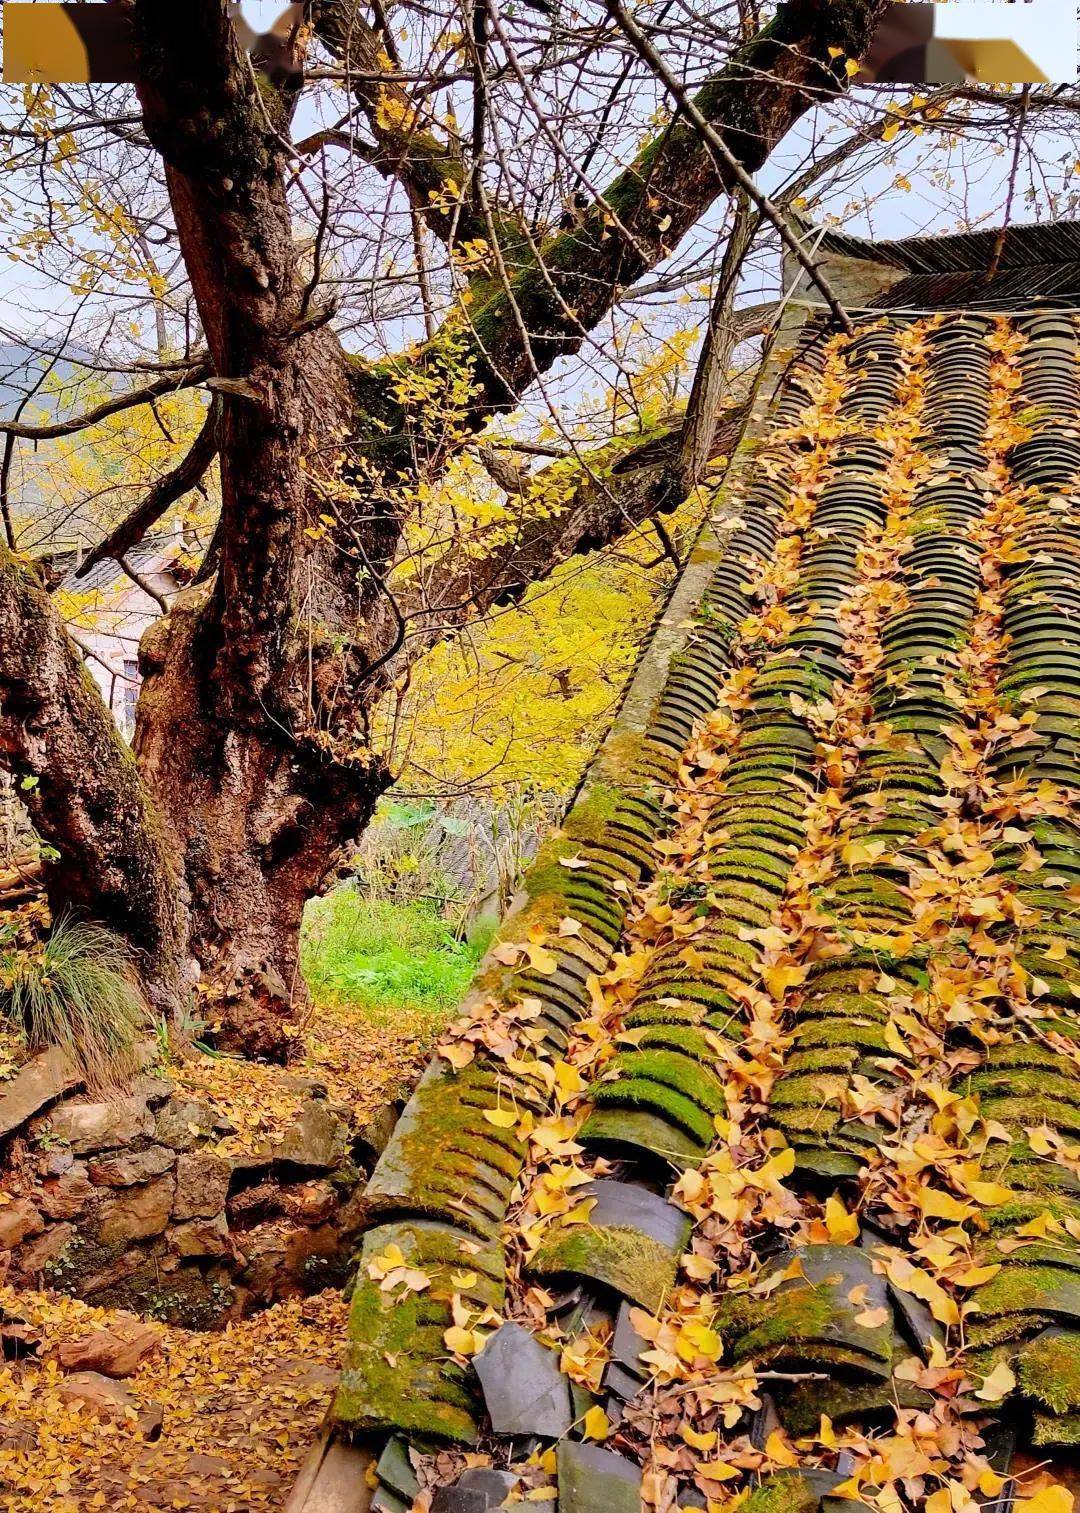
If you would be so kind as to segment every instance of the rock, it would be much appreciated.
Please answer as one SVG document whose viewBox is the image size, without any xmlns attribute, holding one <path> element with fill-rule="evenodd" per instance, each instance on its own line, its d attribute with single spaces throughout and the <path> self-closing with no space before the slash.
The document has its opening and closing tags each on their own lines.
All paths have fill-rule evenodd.
<svg viewBox="0 0 1080 1513">
<path fill-rule="evenodd" d="M 120 1190 L 116 1196 L 108 1196 L 97 1215 L 97 1238 L 103 1245 L 118 1245 L 163 1233 L 168 1223 L 175 1189 L 175 1179 L 170 1172 L 139 1186 Z"/>
<path fill-rule="evenodd" d="M 410 1503 L 384 1486 L 379 1485 L 372 1496 L 369 1506 L 369 1513 L 409 1513 Z M 467 1513 L 483 1513 L 479 1506 L 475 1510 L 469 1505 Z M 442 1507 L 439 1513 L 449 1513 L 448 1509 Z M 465 1509 L 458 1509 L 456 1513 L 466 1513 Z"/>
<path fill-rule="evenodd" d="M 300 1185 L 283 1194 L 283 1206 L 291 1218 L 308 1225 L 320 1225 L 333 1213 L 337 1203 L 337 1195 L 333 1187 L 321 1180 Z"/>
<path fill-rule="evenodd" d="M 89 1175 L 95 1184 L 113 1187 L 123 1187 L 145 1182 L 169 1170 L 176 1159 L 175 1153 L 167 1147 L 156 1145 L 143 1150 L 111 1154 L 93 1159 L 88 1164 Z"/>
<path fill-rule="evenodd" d="M 384 1104 L 367 1122 L 360 1127 L 354 1138 L 354 1147 L 357 1151 L 357 1159 L 362 1159 L 368 1166 L 373 1166 L 388 1144 L 397 1122 L 397 1111 L 392 1104 Z"/>
<path fill-rule="evenodd" d="M 555 1439 L 567 1434 L 573 1421 L 568 1378 L 561 1373 L 556 1355 L 534 1338 L 530 1332 L 513 1321 L 500 1326 L 473 1361 L 494 1431 L 498 1435 L 534 1435 Z"/>
<path fill-rule="evenodd" d="M 284 1210 L 284 1194 L 278 1184 L 271 1180 L 265 1180 L 257 1184 L 244 1188 L 232 1194 L 227 1201 L 227 1211 L 230 1216 L 250 1226 L 254 1223 Z"/>
<path fill-rule="evenodd" d="M 168 1231 L 168 1243 L 182 1256 L 188 1257 L 201 1256 L 219 1256 L 231 1254 L 232 1250 L 228 1225 L 223 1212 L 211 1218 L 199 1218 L 175 1226 Z"/>
<path fill-rule="evenodd" d="M 60 1176 L 71 1170 L 75 1163 L 75 1158 L 73 1153 L 69 1148 L 64 1147 L 48 1151 L 39 1163 L 39 1170 L 43 1176 Z"/>
<path fill-rule="evenodd" d="M 92 1103 L 67 1103 L 54 1110 L 50 1118 L 50 1132 L 55 1139 L 66 1141 L 76 1155 L 128 1146 L 135 1140 L 152 1132 L 153 1122 L 145 1097 L 133 1095 L 115 1101 Z"/>
<path fill-rule="evenodd" d="M 211 1152 L 180 1153 L 176 1167 L 176 1189 L 172 1212 L 174 1219 L 208 1218 L 224 1210 L 232 1168 L 228 1160 Z"/>
<path fill-rule="evenodd" d="M 210 1138 L 214 1131 L 215 1116 L 211 1106 L 200 1100 L 184 1098 L 171 1098 L 159 1111 L 156 1118 L 155 1137 L 158 1142 L 178 1151 L 192 1150 L 199 1142 Z"/>
<path fill-rule="evenodd" d="M 0 1207 L 0 1250 L 12 1250 L 25 1239 L 42 1233 L 45 1227 L 41 1214 L 28 1198 L 19 1198 Z"/>
<path fill-rule="evenodd" d="M 303 1286 L 309 1287 L 316 1278 L 321 1279 L 321 1286 L 330 1285 L 332 1280 L 328 1269 L 340 1256 L 340 1237 L 333 1226 L 324 1225 L 316 1228 L 300 1227 L 286 1233 L 285 1265 L 288 1274 Z"/>
<path fill-rule="evenodd" d="M 517 1485 L 519 1478 L 513 1472 L 485 1467 L 473 1467 L 462 1472 L 457 1484 L 460 1489 L 469 1494 L 478 1493 L 485 1498 L 489 1507 L 499 1508 Z"/>
<path fill-rule="evenodd" d="M 15 1075 L 4 1084 L 0 1097 L 0 1140 L 17 1129 L 47 1104 L 77 1085 L 81 1075 L 66 1054 L 58 1047 L 52 1047 L 23 1065 Z"/>
<path fill-rule="evenodd" d="M 274 1150 L 275 1160 L 306 1168 L 332 1169 L 342 1163 L 347 1153 L 349 1142 L 349 1128 L 331 1105 L 322 1100 L 313 1099 L 304 1104 L 296 1121 L 285 1133 Z"/>
<path fill-rule="evenodd" d="M 593 1444 L 564 1440 L 557 1450 L 558 1502 L 560 1513 L 640 1513 L 642 1473 L 639 1467 L 627 1459 Z"/>
<path fill-rule="evenodd" d="M 42 1337 L 40 1329 L 29 1323 L 25 1317 L 0 1307 L 0 1356 L 6 1360 L 18 1360 L 38 1353 Z"/>
<path fill-rule="evenodd" d="M 164 1258 L 157 1255 L 157 1242 L 151 1242 L 151 1247 L 143 1248 L 137 1246 L 114 1255 L 105 1265 L 92 1272 L 80 1271 L 78 1275 L 79 1296 L 89 1299 L 108 1289 L 114 1294 L 117 1287 L 143 1272 L 146 1282 L 140 1294 L 140 1302 L 144 1305 L 147 1296 L 161 1280 L 165 1269 Z M 147 1261 L 153 1256 L 153 1271 L 147 1275 Z"/>
<path fill-rule="evenodd" d="M 380 1481 L 392 1491 L 412 1502 L 420 1491 L 420 1485 L 411 1461 L 407 1442 L 398 1435 L 388 1439 L 376 1466 L 376 1472 Z"/>
<path fill-rule="evenodd" d="M 57 1385 L 61 1397 L 70 1402 L 79 1402 L 96 1416 L 108 1419 L 122 1419 L 130 1416 L 137 1417 L 138 1407 L 136 1401 L 128 1391 L 106 1376 L 90 1371 L 76 1373 L 61 1380 Z"/>
<path fill-rule="evenodd" d="M 38 1437 L 36 1432 L 18 1423 L 0 1419 L 0 1452 L 26 1453 L 36 1450 L 38 1446 Z"/>
<path fill-rule="evenodd" d="M 439 1487 L 435 1492 L 431 1505 L 431 1513 L 492 1513 L 503 1506 L 519 1479 L 511 1472 L 479 1467 L 465 1470 L 453 1485 Z"/>
<path fill-rule="evenodd" d="M 145 1074 L 136 1079 L 132 1088 L 134 1092 L 146 1098 L 149 1105 L 154 1108 L 163 1103 L 176 1092 L 176 1084 L 170 1080 L 150 1074 Z"/>
<path fill-rule="evenodd" d="M 51 1263 L 59 1259 L 76 1236 L 75 1226 L 70 1223 L 58 1223 L 46 1229 L 39 1235 L 20 1246 L 12 1255 L 13 1269 L 21 1278 L 29 1281 L 39 1277 Z"/>
<path fill-rule="evenodd" d="M 325 1083 L 313 1077 L 292 1074 L 282 1077 L 282 1086 L 291 1091 L 303 1094 L 310 1098 L 319 1099 L 325 1099 L 328 1095 L 328 1089 Z"/>
<path fill-rule="evenodd" d="M 69 1219 L 82 1212 L 93 1191 L 93 1186 L 88 1177 L 86 1167 L 82 1162 L 76 1164 L 68 1151 L 69 1168 L 62 1173 L 44 1180 L 34 1192 L 34 1200 L 43 1213 L 52 1220 Z"/>
<path fill-rule="evenodd" d="M 133 1374 L 143 1360 L 157 1348 L 160 1342 L 158 1331 L 136 1320 L 114 1322 L 109 1328 L 95 1331 L 79 1339 L 63 1341 L 58 1348 L 57 1355 L 61 1367 L 68 1372 L 94 1372 L 110 1378 L 123 1378 Z"/>
</svg>

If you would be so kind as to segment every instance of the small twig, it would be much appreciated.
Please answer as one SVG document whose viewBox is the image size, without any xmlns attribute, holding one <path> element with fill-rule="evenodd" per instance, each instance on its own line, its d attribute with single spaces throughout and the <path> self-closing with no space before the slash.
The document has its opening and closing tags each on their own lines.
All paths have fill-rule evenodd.
<svg viewBox="0 0 1080 1513">
<path fill-rule="evenodd" d="M 991 282 L 998 272 L 1005 245 L 1012 209 L 1031 88 L 1028 83 L 1023 86 L 1011 167 L 1008 181 L 1006 202 L 1002 224 L 996 237 L 990 265 L 986 277 L 986 283 Z"/>
<path fill-rule="evenodd" d="M 312 272 L 311 277 L 303 292 L 298 313 L 298 323 L 303 324 L 307 319 L 311 299 L 321 280 L 323 244 L 327 229 L 330 211 L 330 197 L 324 166 L 320 176 L 322 193 L 320 215 L 313 249 Z"/>
<path fill-rule="evenodd" d="M 671 560 L 677 570 L 682 568 L 682 562 L 661 519 L 657 516 L 652 519 L 651 523 L 663 549 L 663 556 Z"/>
</svg>

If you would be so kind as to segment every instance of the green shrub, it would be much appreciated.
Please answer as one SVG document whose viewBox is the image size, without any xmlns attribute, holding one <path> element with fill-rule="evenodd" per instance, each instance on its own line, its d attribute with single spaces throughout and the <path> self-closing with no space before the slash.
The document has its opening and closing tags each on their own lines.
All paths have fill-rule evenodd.
<svg viewBox="0 0 1080 1513">
<path fill-rule="evenodd" d="M 39 946 L 18 947 L 0 937 L 0 1014 L 23 1032 L 32 1050 L 58 1044 L 82 1070 L 89 1087 L 98 1090 L 119 1084 L 137 1069 L 134 1049 L 137 1035 L 147 1020 L 147 1008 L 133 978 L 131 953 L 119 937 L 98 924 L 62 916 Z"/>
<path fill-rule="evenodd" d="M 372 1010 L 407 1008 L 430 1010 L 435 1016 L 444 1016 L 460 1002 L 487 941 L 482 939 L 460 940 L 434 910 L 418 902 L 404 903 L 363 897 L 356 888 L 347 885 L 308 905 L 302 949 L 303 972 L 315 1000 L 341 999 Z"/>
</svg>

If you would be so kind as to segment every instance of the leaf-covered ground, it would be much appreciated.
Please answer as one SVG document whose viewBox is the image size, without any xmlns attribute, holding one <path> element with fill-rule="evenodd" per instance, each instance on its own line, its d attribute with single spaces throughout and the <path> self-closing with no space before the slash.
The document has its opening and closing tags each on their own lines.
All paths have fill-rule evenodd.
<svg viewBox="0 0 1080 1513">
<path fill-rule="evenodd" d="M 328 1099 L 349 1107 L 355 1128 L 360 1128 L 387 1104 L 407 1090 L 422 1066 L 441 1022 L 428 1012 L 399 1008 L 391 1015 L 376 1014 L 340 1000 L 319 1005 L 299 1032 L 305 1052 L 288 1070 L 229 1057 L 214 1057 L 199 1053 L 169 1062 L 168 1076 L 194 1097 L 208 1100 L 234 1129 L 216 1147 L 223 1155 L 250 1151 L 256 1144 L 284 1133 L 310 1095 L 306 1082 L 313 1079 L 326 1087 Z"/>
<path fill-rule="evenodd" d="M 235 1513 L 280 1507 L 322 1418 L 337 1371 L 345 1308 L 339 1294 L 330 1292 L 282 1303 L 211 1336 L 156 1324 L 160 1345 L 132 1376 L 117 1384 L 133 1400 L 131 1409 L 106 1418 L 71 1397 L 55 1355 L 60 1344 L 105 1326 L 117 1315 L 71 1299 L 0 1289 L 0 1307 L 17 1312 L 43 1331 L 38 1356 L 0 1369 L 0 1503 L 8 1513 L 80 1513 L 89 1509 L 135 1510 L 169 1508 Z M 150 1442 L 138 1419 L 155 1405 L 164 1410 L 160 1438 Z"/>
<path fill-rule="evenodd" d="M 18 1292 L 0 1288 L 0 1311 L 24 1320 L 43 1336 L 35 1356 L 0 1362 L 0 1504 L 7 1513 L 75 1513 L 105 1507 L 124 1513 L 153 1508 L 199 1509 L 225 1513 L 280 1507 L 326 1409 L 340 1362 L 346 1307 L 337 1292 L 281 1302 L 216 1334 L 154 1324 L 160 1347 L 118 1386 L 133 1399 L 132 1412 L 104 1417 L 70 1397 L 70 1379 L 57 1362 L 58 1347 L 126 1316 L 56 1294 Z M 308 1097 L 307 1079 L 323 1083 L 331 1100 L 349 1106 L 356 1129 L 409 1089 L 443 1020 L 429 1009 L 395 1008 L 392 1015 L 340 1000 L 320 1003 L 302 1028 L 304 1055 L 289 1070 L 201 1054 L 169 1059 L 166 1074 L 194 1097 L 207 1100 L 233 1130 L 216 1147 L 224 1154 L 244 1152 L 285 1132 Z M 155 1404 L 164 1410 L 160 1438 L 148 1441 L 138 1418 Z M 9 1048 L 0 1040 L 0 1063 L 7 1048 L 13 1067 L 22 1050 L 12 1037 Z"/>
</svg>

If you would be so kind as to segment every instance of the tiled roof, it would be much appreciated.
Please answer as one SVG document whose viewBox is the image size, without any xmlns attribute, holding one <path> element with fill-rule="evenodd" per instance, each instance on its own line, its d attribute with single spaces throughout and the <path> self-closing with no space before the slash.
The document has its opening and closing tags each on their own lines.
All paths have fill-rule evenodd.
<svg viewBox="0 0 1080 1513">
<path fill-rule="evenodd" d="M 981 313 L 864 317 L 851 341 L 808 324 L 795 360 L 778 353 L 715 516 L 655 644 L 676 642 L 665 683 L 630 696 L 640 730 L 618 728 L 558 837 L 544 848 L 469 1005 L 412 1097 L 371 1179 L 333 1435 L 374 1447 L 376 1510 L 403 1513 L 422 1486 L 436 1486 L 432 1513 L 487 1513 L 513 1489 L 557 1512 L 717 1503 L 741 1478 L 756 1508 L 812 1510 L 874 1454 L 873 1428 L 932 1449 L 933 1485 L 972 1486 L 992 1440 L 999 1472 L 1016 1435 L 1048 1449 L 1080 1442 L 1080 923 L 1080 327 L 1071 311 L 1003 318 Z M 500 1475 L 442 1454 L 439 1445 L 477 1450 Z M 902 242 L 889 255 L 925 269 L 930 252 Z"/>
<path fill-rule="evenodd" d="M 131 586 L 119 563 L 110 557 L 102 559 L 82 577 L 74 577 L 75 572 L 86 552 L 75 549 L 67 549 L 52 555 L 53 567 L 64 575 L 65 586 L 83 594 L 107 591 L 118 586 Z M 178 531 L 148 536 L 126 552 L 126 559 L 137 572 L 168 572 L 173 561 L 182 554 L 184 547 L 182 536 Z"/>
<path fill-rule="evenodd" d="M 944 273 L 986 270 L 994 260 L 999 234 L 997 229 L 942 236 L 923 236 L 895 240 L 862 238 L 829 229 L 824 231 L 818 244 L 822 252 L 882 263 L 914 273 Z M 1000 266 L 1007 268 L 1080 262 L 1080 221 L 1060 221 L 1050 223 L 1012 226 L 1006 229 L 999 258 Z"/>
</svg>

